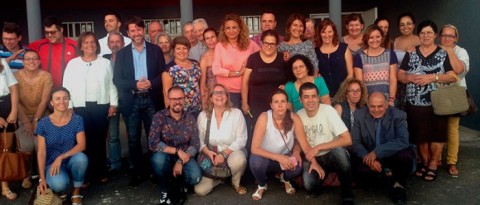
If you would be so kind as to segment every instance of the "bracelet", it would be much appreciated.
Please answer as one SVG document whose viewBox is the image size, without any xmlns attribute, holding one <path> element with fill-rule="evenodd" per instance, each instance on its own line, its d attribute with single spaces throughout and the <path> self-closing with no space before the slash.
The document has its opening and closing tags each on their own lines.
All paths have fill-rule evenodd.
<svg viewBox="0 0 480 205">
<path fill-rule="evenodd" d="M 63 156 L 63 159 L 65 159 L 69 157 L 70 156 L 66 153 L 65 153 L 61 156 Z"/>
<path fill-rule="evenodd" d="M 176 163 L 181 164 L 183 164 L 183 160 L 179 159 L 176 161 Z"/>
<path fill-rule="evenodd" d="M 224 157 L 225 161 L 228 157 L 228 155 L 223 151 L 219 153 Z"/>
</svg>

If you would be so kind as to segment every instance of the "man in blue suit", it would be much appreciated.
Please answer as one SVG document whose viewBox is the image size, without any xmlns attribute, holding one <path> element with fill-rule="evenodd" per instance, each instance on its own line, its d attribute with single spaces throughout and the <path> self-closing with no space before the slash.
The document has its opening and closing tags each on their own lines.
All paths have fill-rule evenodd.
<svg viewBox="0 0 480 205">
<path fill-rule="evenodd" d="M 140 17 L 133 17 L 125 23 L 128 36 L 132 39 L 132 43 L 128 45 L 119 51 L 116 56 L 113 81 L 117 88 L 123 104 L 121 111 L 124 116 L 128 134 L 128 138 L 129 156 L 133 166 L 132 177 L 128 185 L 130 187 L 135 187 L 144 181 L 148 169 L 147 162 L 143 155 L 141 144 L 141 137 L 142 123 L 148 137 L 150 127 L 154 113 L 159 110 L 164 108 L 163 101 L 161 75 L 165 68 L 165 61 L 162 53 L 159 47 L 155 45 L 145 41 L 145 25 L 143 21 Z"/>
<path fill-rule="evenodd" d="M 352 157 L 353 164 L 356 165 L 356 171 L 359 177 L 359 183 L 372 184 L 373 176 L 377 176 L 385 177 L 392 191 L 392 200 L 397 204 L 403 204 L 407 202 L 405 189 L 407 180 L 412 171 L 414 160 L 414 152 L 409 143 L 409 136 L 406 119 L 406 113 L 396 108 L 388 106 L 388 101 L 384 94 L 379 92 L 373 92 L 368 99 L 368 106 L 356 111 L 354 115 L 355 120 L 352 129 L 353 151 L 355 156 Z"/>
</svg>

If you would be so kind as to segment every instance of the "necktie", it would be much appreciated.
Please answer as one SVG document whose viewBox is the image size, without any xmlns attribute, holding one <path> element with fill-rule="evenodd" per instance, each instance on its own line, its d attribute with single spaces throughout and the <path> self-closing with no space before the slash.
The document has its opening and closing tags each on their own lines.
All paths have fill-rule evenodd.
<svg viewBox="0 0 480 205">
<path fill-rule="evenodd" d="M 377 118 L 376 120 L 375 118 L 376 129 L 375 133 L 376 147 L 378 147 L 381 143 L 381 124 L 382 120 L 381 118 Z"/>
</svg>

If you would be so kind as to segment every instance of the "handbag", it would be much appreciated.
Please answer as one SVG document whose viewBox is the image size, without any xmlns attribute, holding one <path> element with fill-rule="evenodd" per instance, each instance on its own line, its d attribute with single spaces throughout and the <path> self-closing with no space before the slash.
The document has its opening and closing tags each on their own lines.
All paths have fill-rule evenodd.
<svg viewBox="0 0 480 205">
<path fill-rule="evenodd" d="M 41 195 L 37 185 L 34 192 L 33 191 L 32 196 L 28 204 L 31 205 L 62 205 L 63 203 L 63 199 L 59 196 L 54 193 L 53 192 L 50 188 L 46 189 L 45 193 Z"/>
<path fill-rule="evenodd" d="M 202 152 L 200 152 L 198 156 L 197 160 L 204 176 L 209 178 L 222 180 L 231 176 L 231 171 L 229 167 L 228 166 L 226 158 L 223 163 L 218 165 L 214 166 L 212 162 L 208 156 Z M 205 136 L 205 140 L 204 141 L 208 148 L 213 151 L 217 153 L 218 150 L 216 146 L 211 146 L 209 143 L 209 139 L 211 120 L 211 113 L 207 120 L 207 124 Z"/>
<path fill-rule="evenodd" d="M 30 153 L 20 151 L 19 142 L 18 138 L 16 138 L 14 132 L 8 132 L 6 127 L 2 133 L 1 131 L 0 137 L 1 141 L 0 152 L 0 181 L 17 181 L 22 180 L 28 176 L 28 172 L 30 169 Z M 16 139 L 16 149 L 12 151 L 12 144 L 15 137 Z"/>
<path fill-rule="evenodd" d="M 466 89 L 466 94 L 468 102 L 469 107 L 467 111 L 463 112 L 460 113 L 461 116 L 467 116 L 477 112 L 478 111 L 478 107 L 476 105 L 473 97 L 469 91 L 470 90 Z"/>
<path fill-rule="evenodd" d="M 436 115 L 451 115 L 460 113 L 468 110 L 469 106 L 466 94 L 466 88 L 461 86 L 456 82 L 444 85 L 436 83 L 437 90 L 431 91 L 431 98 L 433 110 Z M 457 77 L 453 75 L 450 75 L 454 77 L 459 81 Z"/>
</svg>

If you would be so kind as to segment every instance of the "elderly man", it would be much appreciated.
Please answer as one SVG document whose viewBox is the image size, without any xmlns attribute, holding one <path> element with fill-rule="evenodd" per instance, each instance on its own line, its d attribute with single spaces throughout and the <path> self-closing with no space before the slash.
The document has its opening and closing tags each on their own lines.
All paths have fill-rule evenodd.
<svg viewBox="0 0 480 205">
<path fill-rule="evenodd" d="M 299 89 L 300 98 L 304 108 L 297 112 L 303 122 L 308 141 L 312 149 L 305 154 L 307 160 L 303 162 L 303 179 L 305 188 L 314 196 L 318 195 L 325 176 L 325 172 L 335 171 L 338 175 L 341 183 L 341 196 L 343 205 L 354 204 L 353 197 L 350 159 L 345 147 L 351 145 L 352 140 L 347 128 L 333 107 L 324 104 L 320 104 L 320 98 L 318 88 L 312 82 L 308 82 L 301 85 Z"/>
<path fill-rule="evenodd" d="M 374 92 L 369 97 L 367 106 L 356 111 L 354 115 L 354 123 L 352 129 L 354 159 L 352 160 L 356 168 L 357 173 L 359 177 L 359 183 L 364 184 L 374 184 L 374 179 L 384 178 L 391 188 L 392 200 L 397 204 L 405 204 L 407 199 L 405 190 L 407 179 L 412 172 L 415 154 L 413 150 L 409 145 L 409 136 L 406 119 L 406 113 L 396 108 L 388 106 L 388 101 L 382 92 Z"/>
<path fill-rule="evenodd" d="M 265 31 L 270 29 L 275 30 L 277 22 L 276 20 L 275 13 L 274 15 L 273 11 L 264 11 L 261 15 L 261 31 L 262 33 Z M 251 40 L 255 41 L 259 46 L 262 46 L 261 37 L 261 33 L 252 37 Z M 278 37 L 280 38 L 278 43 L 281 41 L 283 41 L 283 37 L 281 36 Z"/>
<path fill-rule="evenodd" d="M 161 23 L 157 20 L 153 20 L 155 21 L 151 21 L 148 26 L 148 30 L 149 42 L 154 43 L 156 35 L 161 32 L 163 32 L 163 27 Z"/>
<path fill-rule="evenodd" d="M 189 58 L 195 60 L 199 62 L 200 61 L 200 57 L 206 52 L 207 48 L 204 43 L 203 37 L 203 33 L 206 28 L 208 28 L 208 25 L 205 19 L 201 18 L 200 18 L 198 19 L 197 19 L 192 22 L 194 35 L 195 35 L 198 43 L 195 45 L 192 44 L 192 46 L 189 52 Z M 190 40 L 189 38 L 190 43 L 192 43 Z"/>
<path fill-rule="evenodd" d="M 107 30 L 107 35 L 99 40 L 100 48 L 100 52 L 99 56 L 103 56 L 106 54 L 110 54 L 113 52 L 108 44 L 108 38 L 111 32 L 120 32 L 121 22 L 121 18 L 119 14 L 117 12 L 113 11 L 107 11 L 104 15 L 104 25 L 106 32 Z M 131 43 L 131 39 L 127 37 L 122 35 L 124 44 L 127 45 Z"/>
<path fill-rule="evenodd" d="M 110 117 L 109 122 L 109 135 L 108 148 L 110 167 L 109 171 L 110 175 L 114 175 L 120 172 L 122 166 L 121 163 L 121 150 L 119 124 L 120 112 L 119 112 L 121 105 L 121 101 L 119 98 L 119 105 L 117 108 L 117 113 Z M 117 52 L 125 46 L 123 35 L 119 32 L 114 31 L 108 34 L 108 46 L 111 51 L 111 54 L 106 54 L 102 56 L 110 60 L 113 68 L 115 61 Z"/>
<path fill-rule="evenodd" d="M 175 86 L 168 89 L 169 104 L 167 108 L 158 112 L 154 115 L 149 135 L 149 148 L 153 153 L 151 160 L 155 174 L 158 176 L 161 194 L 160 195 L 160 204 L 172 204 L 177 200 L 168 195 L 172 193 L 172 187 L 175 186 L 168 183 L 172 176 L 177 177 L 183 176 L 183 179 L 187 186 L 192 186 L 199 183 L 202 177 L 202 173 L 199 166 L 193 157 L 196 155 L 200 146 L 200 140 L 198 136 L 198 130 L 195 118 L 192 114 L 183 111 L 185 103 L 185 95 L 182 88 Z"/>
</svg>

